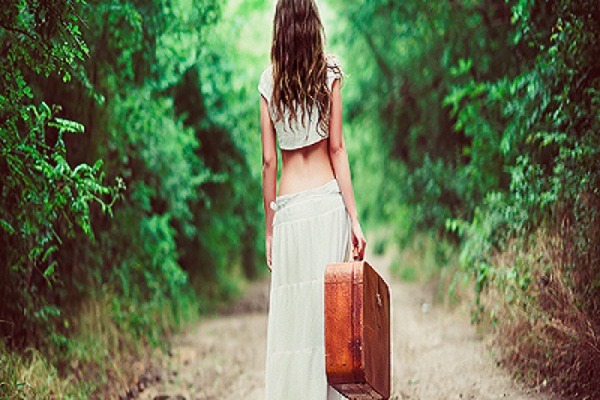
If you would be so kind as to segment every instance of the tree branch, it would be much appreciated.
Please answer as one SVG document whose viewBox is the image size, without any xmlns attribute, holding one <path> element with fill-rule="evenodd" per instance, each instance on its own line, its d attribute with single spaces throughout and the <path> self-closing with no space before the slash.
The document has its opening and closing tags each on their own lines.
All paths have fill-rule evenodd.
<svg viewBox="0 0 600 400">
<path fill-rule="evenodd" d="M 47 50 L 47 45 L 42 41 L 38 38 L 37 38 L 30 33 L 26 31 L 16 27 L 8 26 L 0 23 L 0 27 L 10 32 L 19 33 L 26 36 L 27 37 L 36 42 L 37 42 L 41 43 Z"/>
</svg>

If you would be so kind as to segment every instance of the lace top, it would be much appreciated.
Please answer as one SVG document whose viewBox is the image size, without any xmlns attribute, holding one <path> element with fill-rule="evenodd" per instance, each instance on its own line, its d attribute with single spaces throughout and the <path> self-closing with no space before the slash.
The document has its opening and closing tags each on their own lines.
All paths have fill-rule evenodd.
<svg viewBox="0 0 600 400">
<path fill-rule="evenodd" d="M 284 150 L 291 150 L 312 145 L 328 137 L 330 133 L 318 129 L 319 111 L 315 105 L 311 113 L 306 113 L 303 118 L 302 112 L 298 109 L 296 121 L 290 121 L 290 112 L 284 108 L 283 112 L 284 114 L 283 118 L 275 119 L 275 114 L 274 107 L 271 107 L 271 102 L 273 87 L 273 67 L 269 66 L 262 73 L 258 87 L 259 91 L 269 104 L 269 110 L 274 126 L 278 140 L 279 147 Z M 341 69 L 337 61 L 329 58 L 327 72 L 327 84 L 330 91 L 335 80 L 341 78 Z M 340 72 L 330 67 L 337 66 Z"/>
</svg>

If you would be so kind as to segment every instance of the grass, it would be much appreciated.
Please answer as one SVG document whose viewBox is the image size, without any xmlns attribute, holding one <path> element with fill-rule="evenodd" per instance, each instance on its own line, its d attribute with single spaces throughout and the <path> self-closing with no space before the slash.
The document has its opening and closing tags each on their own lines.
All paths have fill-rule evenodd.
<svg viewBox="0 0 600 400">
<path fill-rule="evenodd" d="M 115 311 L 120 299 L 114 294 L 106 293 L 102 296 L 87 300 L 82 304 L 74 321 L 72 334 L 66 342 L 66 347 L 49 347 L 42 350 L 31 348 L 20 351 L 7 349 L 0 340 L 0 399 L 96 399 L 117 398 L 133 385 L 141 375 L 152 369 L 151 350 L 160 343 L 168 343 L 168 336 L 182 325 L 198 319 L 197 305 L 190 299 L 184 308 L 179 310 L 180 316 L 174 316 L 172 305 L 166 302 L 152 310 L 145 309 L 146 315 L 146 330 L 137 330 L 120 321 L 121 315 Z M 151 338 L 163 338 L 159 341 L 152 341 Z"/>
<path fill-rule="evenodd" d="M 596 265 L 578 261 L 578 256 L 587 261 L 592 258 L 576 249 L 573 236 L 540 228 L 526 240 L 514 240 L 496 254 L 493 260 L 496 270 L 495 278 L 484 296 L 486 314 L 494 316 L 490 320 L 496 335 L 496 342 L 500 349 L 503 363 L 516 375 L 532 386 L 551 389 L 566 398 L 581 399 L 600 398 L 600 316 L 592 311 L 598 308 L 600 299 L 592 294 L 599 292 L 594 283 L 600 281 L 600 273 Z"/>
<path fill-rule="evenodd" d="M 551 390 L 564 398 L 575 399 L 600 399 L 600 312 L 600 272 L 597 247 L 586 247 L 590 243 L 598 243 L 600 228 L 591 224 L 583 240 L 575 235 L 568 224 L 561 224 L 558 229 L 539 228 L 530 235 L 509 240 L 490 257 L 490 280 L 481 294 L 481 315 L 477 327 L 479 332 L 488 332 L 494 339 L 494 358 L 511 371 L 515 378 L 539 389 Z M 382 254 L 387 247 L 396 245 L 397 249 L 391 272 L 400 279 L 410 282 L 434 284 L 440 302 L 475 306 L 474 277 L 467 275 L 468 266 L 460 266 L 458 261 L 460 249 L 429 233 L 418 232 L 412 237 L 391 236 L 375 242 L 373 249 Z"/>
<path fill-rule="evenodd" d="M 67 337 L 54 344 L 52 340 L 42 348 L 9 349 L 0 339 L 0 400 L 25 399 L 117 399 L 138 383 L 138 379 L 156 376 L 155 360 L 152 356 L 167 352 L 172 335 L 186 326 L 198 322 L 201 317 L 210 313 L 239 294 L 245 282 L 241 272 L 234 272 L 229 276 L 219 276 L 217 282 L 208 283 L 200 279 L 194 280 L 182 288 L 175 298 L 170 298 L 160 291 L 149 299 L 127 299 L 111 290 L 109 285 L 104 285 L 79 303 L 63 310 L 63 315 L 69 320 Z"/>
<path fill-rule="evenodd" d="M 86 399 L 85 389 L 68 377 L 61 377 L 56 367 L 50 363 L 44 355 L 35 349 L 28 349 L 24 353 L 8 351 L 0 341 L 0 399 L 48 399 L 52 398 L 59 399 Z"/>
<path fill-rule="evenodd" d="M 461 273 L 458 263 L 458 249 L 446 240 L 438 237 L 434 233 L 420 232 L 409 238 L 403 238 L 395 243 L 391 242 L 383 246 L 396 246 L 394 259 L 391 264 L 391 271 L 393 275 L 406 282 L 424 283 L 433 284 L 437 295 L 437 301 L 451 305 L 458 304 L 464 297 L 468 297 L 466 288 L 468 284 Z"/>
</svg>

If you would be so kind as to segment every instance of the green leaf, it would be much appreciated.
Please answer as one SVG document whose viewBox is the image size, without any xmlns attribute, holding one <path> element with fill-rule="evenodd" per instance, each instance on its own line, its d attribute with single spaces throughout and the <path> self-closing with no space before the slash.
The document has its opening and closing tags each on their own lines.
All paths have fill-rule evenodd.
<svg viewBox="0 0 600 400">
<path fill-rule="evenodd" d="M 15 230 L 9 222 L 4 219 L 0 219 L 0 225 L 4 231 L 10 235 L 13 235 L 15 232 Z"/>
<path fill-rule="evenodd" d="M 53 261 L 45 270 L 43 274 L 46 278 L 47 277 L 51 276 L 54 272 L 55 268 L 57 265 L 58 264 L 57 261 Z"/>
<path fill-rule="evenodd" d="M 56 117 L 53 121 L 49 122 L 48 125 L 49 126 L 57 128 L 60 132 L 77 133 L 84 133 L 85 129 L 83 125 L 77 122 L 70 120 L 60 118 Z"/>
<path fill-rule="evenodd" d="M 42 262 L 46 262 L 49 256 L 59 249 L 58 248 L 56 245 L 52 245 L 47 249 L 46 250 L 43 255 L 41 260 Z"/>
</svg>

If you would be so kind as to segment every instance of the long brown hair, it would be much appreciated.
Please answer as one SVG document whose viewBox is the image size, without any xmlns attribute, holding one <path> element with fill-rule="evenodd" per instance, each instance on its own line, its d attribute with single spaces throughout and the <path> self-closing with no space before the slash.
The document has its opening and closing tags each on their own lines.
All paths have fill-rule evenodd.
<svg viewBox="0 0 600 400">
<path fill-rule="evenodd" d="M 276 7 L 273 30 L 273 39 L 271 51 L 271 59 L 273 66 L 273 78 L 274 84 L 272 96 L 272 105 L 278 120 L 282 118 L 284 109 L 289 110 L 291 120 L 295 122 L 299 118 L 297 106 L 301 112 L 303 120 L 307 112 L 309 116 L 316 106 L 319 116 L 318 126 L 322 132 L 326 132 L 329 125 L 331 94 L 327 84 L 327 61 L 324 51 L 325 34 L 317 6 L 313 0 L 279 0 Z M 339 67 L 333 66 L 337 72 L 341 74 Z"/>
</svg>

